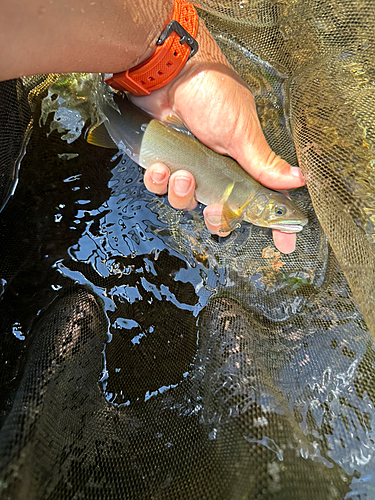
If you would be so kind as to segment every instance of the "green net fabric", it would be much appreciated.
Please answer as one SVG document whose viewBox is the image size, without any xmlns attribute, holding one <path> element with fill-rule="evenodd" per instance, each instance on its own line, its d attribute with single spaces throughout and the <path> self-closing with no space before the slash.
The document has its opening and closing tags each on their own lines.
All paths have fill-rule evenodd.
<svg viewBox="0 0 375 500">
<path fill-rule="evenodd" d="M 269 143 L 288 161 L 293 161 L 290 142 L 294 142 L 299 164 L 306 178 L 315 211 L 370 328 L 375 336 L 374 298 L 375 294 L 374 225 L 375 221 L 374 134 L 374 22 L 375 12 L 371 2 L 360 4 L 346 1 L 330 2 L 321 1 L 291 2 L 250 1 L 202 2 L 202 16 L 213 31 L 220 46 L 256 96 L 259 109 L 264 110 L 262 124 Z M 246 61 L 250 51 L 254 72 Z"/>
<path fill-rule="evenodd" d="M 287 500 L 375 499 L 375 358 L 373 302 L 374 270 L 373 209 L 374 183 L 372 123 L 374 8 L 371 3 L 242 1 L 201 3 L 199 12 L 227 56 L 254 93 L 263 130 L 275 151 L 294 165 L 300 164 L 308 184 L 290 195 L 309 220 L 292 255 L 277 253 L 269 230 L 244 223 L 225 240 L 209 235 L 203 224 L 202 207 L 187 213 L 172 210 L 163 197 L 156 197 L 144 189 L 141 170 L 126 155 L 88 145 L 83 134 L 98 117 L 97 94 L 102 78 L 96 75 L 52 75 L 0 83 L 1 120 L 8 125 L 0 127 L 1 214 L 0 281 L 1 368 L 0 377 L 0 500 L 130 499 Z"/>
</svg>

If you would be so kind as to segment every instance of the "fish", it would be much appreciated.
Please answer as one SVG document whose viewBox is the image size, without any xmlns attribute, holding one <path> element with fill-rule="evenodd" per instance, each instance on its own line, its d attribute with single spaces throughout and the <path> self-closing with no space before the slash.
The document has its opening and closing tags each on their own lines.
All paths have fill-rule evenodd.
<svg viewBox="0 0 375 500">
<path fill-rule="evenodd" d="M 157 120 L 148 113 L 132 104 L 125 94 L 113 94 L 113 102 L 107 97 L 102 99 L 101 108 L 103 119 L 89 130 L 86 136 L 87 142 L 93 145 L 110 148 L 115 148 L 126 153 L 130 158 L 145 169 L 156 162 L 161 162 L 169 168 L 171 173 L 181 170 L 187 170 L 194 176 L 196 183 L 195 194 L 197 201 L 205 205 L 223 204 L 223 227 L 232 230 L 243 221 L 259 226 L 279 230 L 286 233 L 295 233 L 301 231 L 308 220 L 292 201 L 284 194 L 267 188 L 250 176 L 233 158 L 217 153 L 202 143 L 175 117 L 170 117 L 163 121 Z"/>
</svg>

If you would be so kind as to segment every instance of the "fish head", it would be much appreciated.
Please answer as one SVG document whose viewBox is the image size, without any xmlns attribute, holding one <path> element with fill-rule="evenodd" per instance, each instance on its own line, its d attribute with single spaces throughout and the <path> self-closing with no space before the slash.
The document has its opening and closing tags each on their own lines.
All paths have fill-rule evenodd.
<svg viewBox="0 0 375 500">
<path fill-rule="evenodd" d="M 301 231 L 307 222 L 307 218 L 304 216 L 293 202 L 283 194 L 275 191 L 268 190 L 257 194 L 253 200 L 247 206 L 245 210 L 245 215 L 244 219 L 256 225 L 282 231 L 288 233 L 293 233 Z"/>
</svg>

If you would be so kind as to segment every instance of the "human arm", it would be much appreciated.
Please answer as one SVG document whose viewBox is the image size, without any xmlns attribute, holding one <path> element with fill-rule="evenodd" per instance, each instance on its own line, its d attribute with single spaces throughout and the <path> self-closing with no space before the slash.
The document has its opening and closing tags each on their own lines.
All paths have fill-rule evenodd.
<svg viewBox="0 0 375 500">
<path fill-rule="evenodd" d="M 76 72 L 90 72 L 115 73 L 134 66 L 150 57 L 154 51 L 157 39 L 172 17 L 174 0 L 168 0 L 18 0 L 0 0 L 0 44 L 2 55 L 0 59 L 0 80 L 4 80 L 32 74 Z"/>
<path fill-rule="evenodd" d="M 151 56 L 155 48 L 156 40 L 172 17 L 173 0 L 150 0 L 137 2 L 126 0 L 97 1 L 77 0 L 48 0 L 44 3 L 34 0 L 15 0 L 8 2 L 0 1 L 1 10 L 0 23 L 0 43 L 9 47 L 0 65 L 0 78 L 5 79 L 30 74 L 50 72 L 118 72 L 130 68 Z M 200 19 L 197 37 L 200 50 L 186 65 L 178 76 L 166 86 L 146 97 L 134 98 L 135 103 L 161 118 L 171 112 L 179 116 L 199 139 L 214 150 L 232 156 L 255 178 L 268 187 L 282 189 L 302 186 L 304 182 L 299 169 L 293 169 L 271 151 L 262 133 L 256 111 L 254 99 L 244 83 L 231 67 Z M 191 208 L 195 205 L 194 190 L 194 180 L 189 172 L 179 171 L 169 178 L 169 201 L 176 208 Z M 145 175 L 145 183 L 149 190 L 159 194 L 167 193 L 169 172 L 163 164 L 149 167 Z M 295 235 L 274 231 L 274 240 L 277 247 L 286 254 L 294 249 Z M 218 233 L 221 223 L 215 224 L 215 219 L 221 220 L 220 207 L 210 206 L 205 209 L 206 223 L 211 232 Z M 189 184 L 188 190 L 183 194 L 180 187 Z M 156 178 L 157 171 L 162 176 L 161 182 Z"/>
<path fill-rule="evenodd" d="M 257 114 L 254 99 L 246 85 L 231 66 L 200 19 L 197 39 L 200 48 L 197 54 L 191 58 L 178 76 L 166 86 L 145 97 L 132 97 L 133 102 L 161 119 L 171 113 L 177 115 L 200 140 L 217 152 L 231 156 L 254 178 L 269 188 L 281 190 L 303 186 L 305 182 L 299 168 L 293 167 L 272 152 L 263 134 Z M 165 166 L 158 164 L 147 169 L 144 179 L 146 186 L 150 191 L 160 194 L 168 193 L 169 201 L 173 207 L 181 209 L 193 209 L 197 203 L 194 196 L 195 180 L 189 172 L 181 171 L 169 176 L 169 171 Z M 204 209 L 206 225 L 212 233 L 225 235 L 229 233 L 220 233 L 222 221 L 221 206 L 212 205 Z M 291 253 L 295 249 L 296 235 L 273 230 L 274 243 L 279 250 L 285 253 Z"/>
</svg>

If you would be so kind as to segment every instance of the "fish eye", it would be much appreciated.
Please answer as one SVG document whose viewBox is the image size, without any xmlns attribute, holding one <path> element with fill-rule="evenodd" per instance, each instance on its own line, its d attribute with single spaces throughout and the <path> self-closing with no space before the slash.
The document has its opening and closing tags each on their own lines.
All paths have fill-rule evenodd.
<svg viewBox="0 0 375 500">
<path fill-rule="evenodd" d="M 275 213 L 277 216 L 281 216 L 285 215 L 286 211 L 286 208 L 284 206 L 278 205 L 276 206 L 275 207 Z"/>
</svg>

